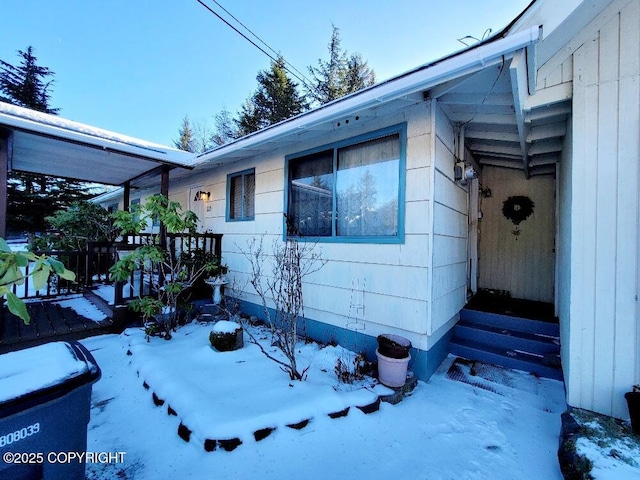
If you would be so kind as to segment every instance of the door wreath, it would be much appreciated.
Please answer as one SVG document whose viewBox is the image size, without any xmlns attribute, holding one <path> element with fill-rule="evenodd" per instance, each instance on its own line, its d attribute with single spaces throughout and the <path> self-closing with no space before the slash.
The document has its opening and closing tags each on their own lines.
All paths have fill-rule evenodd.
<svg viewBox="0 0 640 480">
<path fill-rule="evenodd" d="M 512 232 L 517 238 L 520 234 L 519 224 L 530 216 L 534 210 L 534 203 L 528 196 L 512 196 L 503 202 L 502 212 L 505 218 L 510 220 L 514 223 L 515 228 Z"/>
</svg>

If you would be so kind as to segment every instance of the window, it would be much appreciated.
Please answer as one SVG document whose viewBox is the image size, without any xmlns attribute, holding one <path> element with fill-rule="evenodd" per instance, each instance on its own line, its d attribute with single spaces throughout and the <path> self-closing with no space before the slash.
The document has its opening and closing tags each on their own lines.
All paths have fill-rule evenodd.
<svg viewBox="0 0 640 480">
<path fill-rule="evenodd" d="M 130 200 L 129 211 L 134 212 L 133 219 L 134 222 L 138 222 L 140 219 L 139 213 L 135 213 L 137 208 L 139 208 L 141 202 L 139 198 L 137 199 Z"/>
<path fill-rule="evenodd" d="M 111 214 L 112 213 L 116 212 L 118 209 L 119 204 L 117 203 L 112 203 L 107 206 L 107 212 Z"/>
<path fill-rule="evenodd" d="M 405 124 L 309 151 L 287 157 L 287 203 L 288 228 L 303 237 L 314 237 L 319 240 L 394 243 L 403 242 L 403 223 L 405 148 L 406 125 Z"/>
<path fill-rule="evenodd" d="M 227 211 L 227 220 L 232 221 L 240 221 L 253 220 L 255 215 L 255 170 L 253 169 L 229 175 L 227 183 L 227 196 L 228 200 Z"/>
</svg>

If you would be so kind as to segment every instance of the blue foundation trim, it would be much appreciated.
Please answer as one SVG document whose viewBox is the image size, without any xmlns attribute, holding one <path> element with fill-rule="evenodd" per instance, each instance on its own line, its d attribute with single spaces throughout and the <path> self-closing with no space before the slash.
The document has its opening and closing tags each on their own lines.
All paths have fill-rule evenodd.
<svg viewBox="0 0 640 480">
<path fill-rule="evenodd" d="M 378 345 L 376 337 L 346 329 L 342 327 L 330 325 L 307 317 L 306 322 L 306 337 L 323 344 L 336 343 L 352 351 L 363 352 L 370 361 L 377 361 L 375 353 Z M 450 330 L 428 351 L 412 348 L 410 352 L 412 357 L 408 367 L 419 380 L 427 381 L 433 374 L 448 355 L 450 351 L 449 343 L 454 331 Z M 255 316 L 264 321 L 265 317 L 262 306 L 247 301 L 239 301 L 241 308 L 244 313 Z"/>
</svg>

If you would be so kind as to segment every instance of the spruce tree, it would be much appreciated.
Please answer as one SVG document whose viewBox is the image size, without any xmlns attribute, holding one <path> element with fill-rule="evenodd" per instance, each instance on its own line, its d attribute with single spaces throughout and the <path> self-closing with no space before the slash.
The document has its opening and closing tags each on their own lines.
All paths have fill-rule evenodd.
<svg viewBox="0 0 640 480">
<path fill-rule="evenodd" d="M 245 135 L 300 114 L 308 109 L 308 105 L 305 99 L 298 91 L 298 86 L 287 74 L 284 59 L 280 57 L 271 62 L 270 68 L 259 72 L 256 78 L 258 86 L 255 92 L 245 103 L 242 107 L 237 122 L 239 133 Z"/>
<path fill-rule="evenodd" d="M 316 67 L 309 66 L 308 70 L 312 78 L 312 84 L 307 87 L 307 96 L 315 103 L 321 105 L 337 99 L 371 85 L 375 84 L 375 73 L 359 53 L 349 54 L 341 46 L 341 41 L 338 27 L 332 26 L 332 35 L 328 45 L 329 55 L 328 60 L 319 59 Z"/>
<path fill-rule="evenodd" d="M 2 92 L 1 101 L 28 108 L 46 113 L 55 114 L 59 112 L 59 108 L 49 108 L 50 97 L 49 90 L 54 81 L 47 79 L 55 74 L 47 68 L 37 65 L 37 59 L 34 54 L 33 49 L 30 45 L 26 51 L 19 50 L 18 55 L 22 58 L 20 66 L 15 66 L 0 59 L 0 92 Z"/>
<path fill-rule="evenodd" d="M 230 111 L 225 108 L 214 116 L 214 132 L 211 138 L 212 143 L 217 146 L 223 145 L 239 137 L 237 125 Z"/>
<path fill-rule="evenodd" d="M 179 138 L 173 141 L 175 147 L 181 150 L 189 152 L 196 152 L 195 141 L 193 131 L 191 127 L 190 122 L 188 116 L 185 116 L 183 119 L 182 125 L 179 131 Z"/>
<path fill-rule="evenodd" d="M 46 228 L 45 218 L 77 201 L 88 199 L 92 196 L 86 183 L 36 174 L 12 171 L 9 175 L 8 182 L 7 228 L 9 233 L 34 232 L 43 232 Z M 53 83 L 53 72 L 46 67 L 39 66 L 32 47 L 30 46 L 24 51 L 18 50 L 18 55 L 22 59 L 17 67 L 0 59 L 0 100 L 19 106 L 51 114 L 57 114 L 60 109 L 50 107 L 50 88 Z"/>
</svg>

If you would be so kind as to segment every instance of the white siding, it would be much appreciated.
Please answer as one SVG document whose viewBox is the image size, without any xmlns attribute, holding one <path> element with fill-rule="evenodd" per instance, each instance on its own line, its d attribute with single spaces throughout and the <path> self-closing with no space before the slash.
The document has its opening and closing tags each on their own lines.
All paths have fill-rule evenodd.
<svg viewBox="0 0 640 480">
<path fill-rule="evenodd" d="M 426 339 L 429 307 L 430 237 L 432 221 L 430 210 L 432 163 L 431 109 L 429 102 L 420 102 L 399 113 L 373 118 L 366 123 L 354 124 L 327 132 L 317 141 L 294 144 L 279 148 L 267 155 L 251 158 L 213 170 L 202 168 L 180 184 L 171 183 L 172 195 L 195 183 L 204 184 L 207 191 L 212 191 L 211 199 L 205 208 L 205 228 L 223 235 L 223 262 L 229 265 L 231 277 L 239 279 L 241 285 L 247 277 L 248 265 L 240 250 L 247 248 L 247 241 L 266 232 L 265 245 L 269 251 L 273 241 L 280 241 L 282 237 L 284 198 L 284 156 L 401 123 L 407 121 L 407 138 L 405 218 L 405 243 L 399 244 L 318 243 L 317 247 L 328 262 L 321 271 L 313 275 L 305 285 L 305 310 L 308 317 L 340 327 L 346 327 L 353 278 L 366 280 L 366 333 L 373 336 L 385 332 L 394 332 L 406 336 L 416 345 L 428 348 L 432 339 Z M 254 167 L 256 174 L 255 220 L 244 222 L 225 222 L 226 175 Z M 247 285 L 245 299 L 257 302 Z"/>
<path fill-rule="evenodd" d="M 435 117 L 436 131 L 434 148 L 435 154 L 434 186 L 433 231 L 432 282 L 431 291 L 433 308 L 431 312 L 430 333 L 435 332 L 449 324 L 450 320 L 456 316 L 466 302 L 468 215 L 468 191 L 453 181 L 453 169 L 455 162 L 456 139 L 453 127 L 441 110 L 437 107 Z"/>
<path fill-rule="evenodd" d="M 565 372 L 569 404 L 620 417 L 627 417 L 627 409 L 622 395 L 635 383 L 640 383 L 638 309 L 639 234 L 640 106 L 640 2 L 628 2 L 616 15 L 609 14 L 606 22 L 598 22 L 598 29 L 574 52 L 573 165 L 571 176 L 571 285 L 569 338 L 563 338 L 563 350 L 569 348 L 570 368 Z"/>
</svg>

